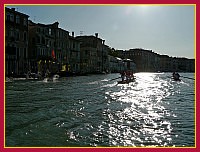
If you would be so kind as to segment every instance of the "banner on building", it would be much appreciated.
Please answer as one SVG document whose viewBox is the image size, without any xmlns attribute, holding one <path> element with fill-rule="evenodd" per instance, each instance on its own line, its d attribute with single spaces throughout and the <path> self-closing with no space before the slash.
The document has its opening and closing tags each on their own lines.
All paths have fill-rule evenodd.
<svg viewBox="0 0 200 152">
<path fill-rule="evenodd" d="M 53 49 L 52 52 L 52 56 L 55 60 L 55 53 Z"/>
</svg>

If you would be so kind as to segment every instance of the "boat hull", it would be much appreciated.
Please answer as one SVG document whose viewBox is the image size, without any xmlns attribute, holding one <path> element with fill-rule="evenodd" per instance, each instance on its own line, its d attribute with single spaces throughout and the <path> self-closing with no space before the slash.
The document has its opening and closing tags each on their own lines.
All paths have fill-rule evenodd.
<svg viewBox="0 0 200 152">
<path fill-rule="evenodd" d="M 130 82 L 134 82 L 135 80 L 136 79 L 132 79 L 130 80 L 118 81 L 118 84 L 129 84 Z"/>
<path fill-rule="evenodd" d="M 174 79 L 173 77 L 173 81 L 181 81 L 181 79 Z"/>
<path fill-rule="evenodd" d="M 181 81 L 181 79 L 173 77 L 172 76 L 172 80 L 175 81 Z"/>
</svg>

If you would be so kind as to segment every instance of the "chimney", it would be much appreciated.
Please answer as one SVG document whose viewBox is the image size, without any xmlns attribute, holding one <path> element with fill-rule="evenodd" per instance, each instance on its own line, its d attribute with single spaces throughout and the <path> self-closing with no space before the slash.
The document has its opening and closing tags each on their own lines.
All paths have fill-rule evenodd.
<svg viewBox="0 0 200 152">
<path fill-rule="evenodd" d="M 98 33 L 95 33 L 96 38 L 98 38 Z"/>
<path fill-rule="evenodd" d="M 56 23 L 53 23 L 54 28 L 58 28 L 59 22 L 54 22 Z"/>
<path fill-rule="evenodd" d="M 74 37 L 74 32 L 72 32 L 72 37 Z"/>
</svg>

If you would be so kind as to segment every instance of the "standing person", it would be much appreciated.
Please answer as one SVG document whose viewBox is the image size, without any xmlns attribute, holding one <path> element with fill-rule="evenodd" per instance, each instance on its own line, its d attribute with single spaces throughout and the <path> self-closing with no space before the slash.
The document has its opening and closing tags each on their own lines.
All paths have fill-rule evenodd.
<svg viewBox="0 0 200 152">
<path fill-rule="evenodd" d="M 124 82 L 126 75 L 125 71 L 122 71 L 121 74 L 122 82 Z"/>
<path fill-rule="evenodd" d="M 128 81 L 135 79 L 134 78 L 133 72 L 130 70 L 126 72 L 126 77 Z"/>
<path fill-rule="evenodd" d="M 133 81 L 135 78 L 134 73 L 135 72 L 131 71 L 131 77 Z"/>
<path fill-rule="evenodd" d="M 175 75 L 175 72 L 173 72 L 172 76 L 174 79 Z"/>
</svg>

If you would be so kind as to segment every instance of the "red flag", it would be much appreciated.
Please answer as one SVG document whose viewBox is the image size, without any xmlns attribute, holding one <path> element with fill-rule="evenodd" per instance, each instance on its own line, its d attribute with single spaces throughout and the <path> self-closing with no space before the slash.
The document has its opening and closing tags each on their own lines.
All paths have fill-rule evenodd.
<svg viewBox="0 0 200 152">
<path fill-rule="evenodd" d="M 52 57 L 55 58 L 55 53 L 53 49 L 52 52 Z"/>
</svg>

